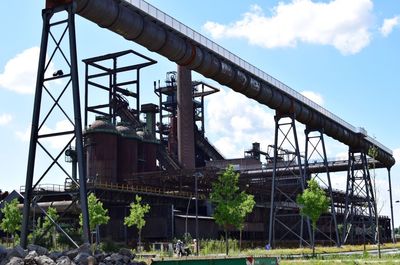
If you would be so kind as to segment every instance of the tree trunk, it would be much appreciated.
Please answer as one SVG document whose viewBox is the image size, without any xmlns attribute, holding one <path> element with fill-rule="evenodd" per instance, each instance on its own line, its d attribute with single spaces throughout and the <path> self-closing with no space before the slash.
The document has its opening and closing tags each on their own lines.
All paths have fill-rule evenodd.
<svg viewBox="0 0 400 265">
<path fill-rule="evenodd" d="M 141 252 L 141 229 L 139 229 L 138 232 L 138 252 Z"/>
<path fill-rule="evenodd" d="M 239 254 L 241 252 L 242 244 L 242 229 L 240 229 L 240 233 L 239 244 Z"/>
<path fill-rule="evenodd" d="M 313 236 L 312 241 L 312 249 L 313 253 L 312 256 L 315 257 L 315 228 L 313 228 L 312 231 L 312 238 Z"/>
<path fill-rule="evenodd" d="M 228 236 L 228 232 L 226 227 L 225 229 L 225 238 L 226 252 L 227 257 L 229 253 L 229 249 Z"/>
</svg>

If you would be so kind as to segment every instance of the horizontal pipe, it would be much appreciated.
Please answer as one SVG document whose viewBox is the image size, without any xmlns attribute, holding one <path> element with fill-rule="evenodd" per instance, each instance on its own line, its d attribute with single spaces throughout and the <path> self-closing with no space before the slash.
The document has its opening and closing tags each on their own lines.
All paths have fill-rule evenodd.
<svg viewBox="0 0 400 265">
<path fill-rule="evenodd" d="M 327 135 L 349 146 L 350 148 L 366 152 L 372 147 L 376 146 L 378 150 L 376 159 L 389 168 L 395 164 L 395 159 L 388 149 L 382 148 L 379 143 L 366 139 L 364 135 L 353 130 L 344 122 L 336 122 L 329 117 L 296 97 L 272 84 L 270 80 L 263 79 L 205 46 L 198 41 L 189 38 L 180 32 L 161 21 L 147 14 L 129 2 L 124 0 L 76 0 L 77 6 L 77 13 L 102 27 L 107 28 L 129 40 L 134 41 L 180 65 L 184 66 L 233 89 L 233 90 L 257 101 L 275 110 L 279 113 L 295 114 L 296 120 L 310 127 L 320 129 Z M 157 13 L 154 8 L 153 12 Z"/>
</svg>

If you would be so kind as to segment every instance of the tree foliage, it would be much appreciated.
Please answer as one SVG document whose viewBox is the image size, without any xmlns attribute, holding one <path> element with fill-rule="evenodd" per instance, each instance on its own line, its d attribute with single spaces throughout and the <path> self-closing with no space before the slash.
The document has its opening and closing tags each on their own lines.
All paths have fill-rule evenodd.
<svg viewBox="0 0 400 265">
<path fill-rule="evenodd" d="M 254 196 L 239 190 L 238 182 L 239 180 L 239 173 L 235 173 L 233 166 L 229 165 L 223 173 L 219 176 L 217 181 L 212 186 L 212 191 L 210 195 L 210 200 L 215 206 L 213 217 L 215 218 L 216 223 L 222 226 L 225 232 L 226 247 L 226 251 L 228 255 L 228 248 L 227 233 L 229 226 L 233 226 L 239 230 L 243 229 L 245 219 L 248 213 L 252 212 L 254 205 L 255 205 Z"/>
<path fill-rule="evenodd" d="M 145 226 L 146 222 L 144 218 L 145 214 L 147 214 L 150 210 L 150 206 L 147 204 L 142 204 L 142 199 L 140 196 L 136 195 L 135 200 L 135 202 L 131 203 L 130 206 L 130 212 L 129 216 L 125 217 L 124 222 L 125 225 L 129 227 L 134 226 L 138 229 L 138 236 L 139 246 L 141 243 L 141 231 L 144 226 Z"/>
<path fill-rule="evenodd" d="M 57 242 L 60 236 L 56 233 L 57 229 L 51 220 L 56 221 L 58 220 L 59 216 L 56 209 L 52 207 L 48 207 L 46 214 L 43 220 L 39 217 L 37 220 L 37 225 L 32 233 L 29 237 L 32 243 L 40 245 L 49 248 L 51 247 L 56 248 L 57 246 Z"/>
<path fill-rule="evenodd" d="M 312 223 L 313 237 L 312 243 L 313 251 L 314 256 L 315 247 L 314 240 L 315 236 L 315 232 L 317 225 L 316 223 L 322 214 L 328 211 L 330 200 L 326 195 L 324 190 L 319 186 L 318 182 L 314 179 L 310 179 L 307 183 L 308 183 L 308 187 L 302 193 L 297 196 L 297 202 L 300 206 L 300 211 L 301 215 L 306 216 L 310 219 Z"/>
<path fill-rule="evenodd" d="M 100 201 L 98 199 L 92 192 L 88 197 L 88 203 L 89 221 L 89 225 L 91 230 L 95 229 L 97 225 L 106 224 L 107 224 L 110 218 L 108 215 L 108 210 L 104 208 L 103 207 L 103 203 Z M 79 222 L 81 226 L 83 225 L 82 214 L 80 214 L 80 220 Z"/>
<path fill-rule="evenodd" d="M 315 179 L 311 179 L 307 182 L 308 186 L 302 193 L 297 196 L 297 203 L 301 206 L 300 211 L 301 214 L 310 218 L 312 225 L 315 230 L 316 226 L 316 223 L 322 214 L 328 211 L 330 200 L 326 195 L 324 190 L 320 187 Z"/>
<path fill-rule="evenodd" d="M 15 239 L 16 232 L 21 230 L 22 216 L 21 212 L 18 208 L 18 201 L 17 199 L 13 199 L 12 201 L 8 203 L 6 201 L 4 208 L 0 210 L 3 214 L 3 218 L 1 222 L 0 227 L 5 233 L 13 235 Z"/>
</svg>

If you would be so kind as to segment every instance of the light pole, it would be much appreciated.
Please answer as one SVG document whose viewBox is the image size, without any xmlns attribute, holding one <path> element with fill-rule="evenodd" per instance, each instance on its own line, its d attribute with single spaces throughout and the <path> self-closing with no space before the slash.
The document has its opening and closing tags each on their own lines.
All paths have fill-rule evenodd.
<svg viewBox="0 0 400 265">
<path fill-rule="evenodd" d="M 394 222 L 393 217 L 392 218 L 393 230 L 392 234 L 393 232 L 394 242 L 395 243 L 397 243 L 396 236 L 396 234 L 394 230 Z M 400 203 L 400 200 L 396 200 L 395 203 Z M 392 216 L 393 216 L 393 207 L 392 209 Z"/>
<path fill-rule="evenodd" d="M 196 246 L 195 244 L 196 250 L 196 256 L 200 255 L 199 254 L 199 247 L 198 222 L 198 178 L 204 177 L 203 176 L 203 174 L 199 172 L 197 172 L 193 175 L 195 179 L 195 207 L 196 217 L 195 224 L 195 228 Z"/>
<path fill-rule="evenodd" d="M 185 232 L 184 237 L 187 237 L 187 229 L 188 213 L 189 209 L 191 200 L 195 199 L 195 197 L 190 197 L 188 201 L 186 212 L 185 225 Z"/>
</svg>

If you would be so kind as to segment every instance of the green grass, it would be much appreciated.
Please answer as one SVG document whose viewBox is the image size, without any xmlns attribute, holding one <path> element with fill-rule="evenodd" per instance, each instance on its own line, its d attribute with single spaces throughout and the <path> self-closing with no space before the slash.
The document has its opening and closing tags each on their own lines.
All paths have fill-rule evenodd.
<svg viewBox="0 0 400 265">
<path fill-rule="evenodd" d="M 263 249 L 247 249 L 240 252 L 245 255 L 260 256 L 268 255 L 269 256 L 279 256 L 302 255 L 308 255 L 312 254 L 312 248 L 294 248 L 288 249 L 282 248 L 278 248 L 267 251 Z M 341 252 L 358 251 L 363 251 L 363 245 L 345 245 L 341 247 L 326 247 L 316 246 L 316 254 L 337 253 Z M 391 243 L 385 243 L 387 244 L 381 245 L 381 249 L 400 248 L 400 243 L 395 244 Z M 377 245 L 366 245 L 366 250 L 373 250 L 377 249 Z"/>
</svg>

